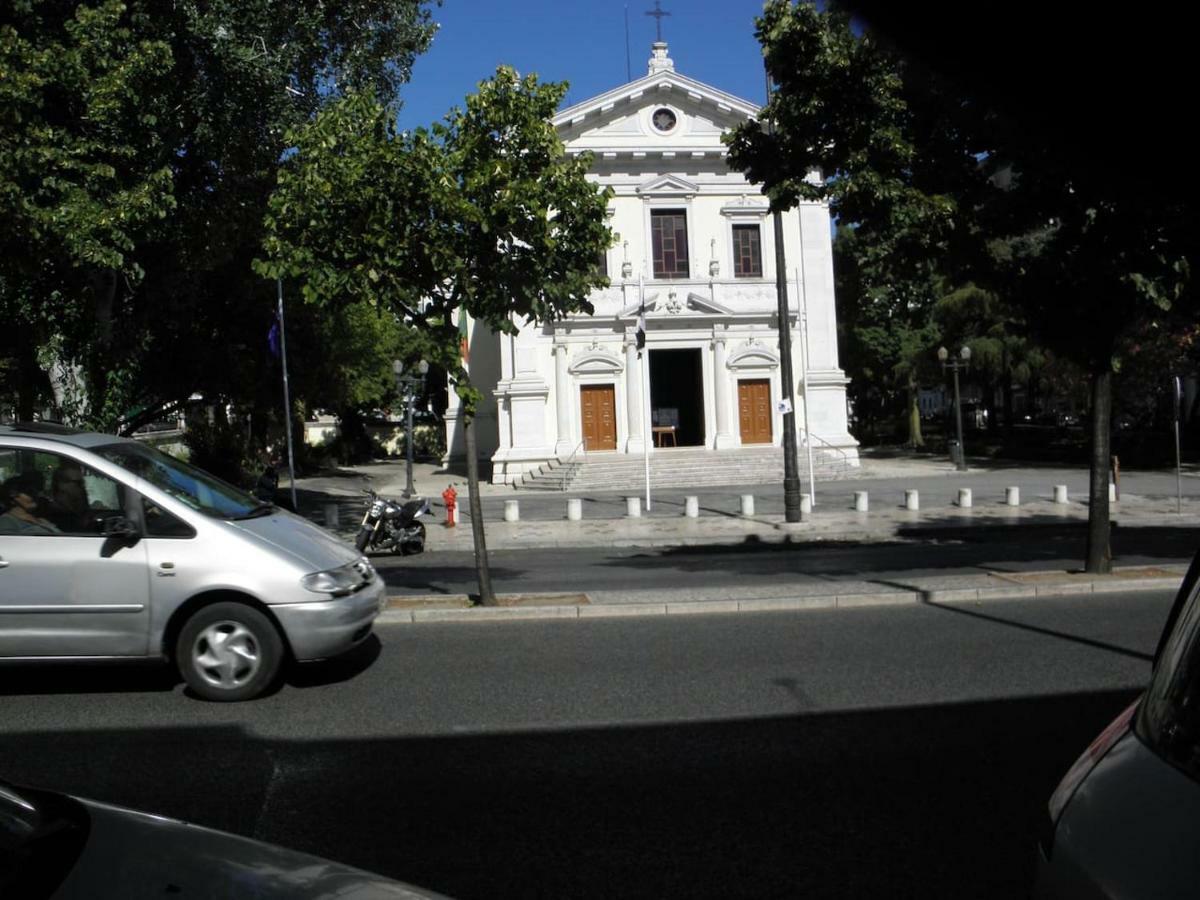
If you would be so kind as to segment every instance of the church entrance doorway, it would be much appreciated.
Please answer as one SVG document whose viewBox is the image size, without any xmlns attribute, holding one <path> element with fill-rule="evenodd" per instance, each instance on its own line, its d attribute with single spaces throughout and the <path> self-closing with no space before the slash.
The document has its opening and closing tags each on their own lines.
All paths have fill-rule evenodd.
<svg viewBox="0 0 1200 900">
<path fill-rule="evenodd" d="M 580 385 L 580 392 L 582 433 L 585 452 L 611 450 L 615 450 L 617 446 L 615 400 L 615 387 L 609 383 L 604 385 Z"/>
<path fill-rule="evenodd" d="M 705 441 L 703 377 L 701 349 L 690 349 L 649 350 L 650 403 L 652 427 L 655 446 L 703 446 Z"/>
<path fill-rule="evenodd" d="M 772 412 L 770 402 L 770 383 L 768 379 L 738 380 L 738 399 L 740 434 L 742 444 L 772 443 Z"/>
</svg>

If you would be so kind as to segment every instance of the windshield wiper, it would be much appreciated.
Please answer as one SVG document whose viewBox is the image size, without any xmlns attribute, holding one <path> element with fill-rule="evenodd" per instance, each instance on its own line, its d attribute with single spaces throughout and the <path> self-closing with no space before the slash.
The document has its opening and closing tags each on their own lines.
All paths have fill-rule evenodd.
<svg viewBox="0 0 1200 900">
<path fill-rule="evenodd" d="M 234 517 L 234 520 L 243 520 L 258 517 L 269 514 L 277 508 L 274 504 L 267 502 L 262 502 L 247 513 Z"/>
</svg>

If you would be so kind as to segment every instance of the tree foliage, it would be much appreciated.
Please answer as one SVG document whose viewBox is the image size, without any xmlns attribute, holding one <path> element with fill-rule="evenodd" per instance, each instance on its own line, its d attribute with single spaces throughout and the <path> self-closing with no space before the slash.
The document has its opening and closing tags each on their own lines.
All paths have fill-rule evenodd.
<svg viewBox="0 0 1200 900">
<path fill-rule="evenodd" d="M 16 393 L 27 410 L 37 385 L 48 384 L 37 353 L 49 347 L 83 391 L 79 409 L 95 426 L 127 428 L 197 391 L 212 397 L 237 397 L 262 378 L 273 293 L 249 268 L 261 239 L 263 212 L 286 148 L 285 133 L 349 90 L 365 90 L 391 103 L 433 32 L 421 0 L 182 0 L 166 5 L 143 0 L 18 0 L 0 12 L 0 309 L 15 326 L 2 340 L 11 362 L 0 392 Z"/>
<path fill-rule="evenodd" d="M 495 333 L 514 334 L 524 323 L 550 321 L 575 312 L 591 312 L 587 294 L 607 281 L 594 270 L 595 256 L 613 240 L 606 222 L 607 195 L 586 177 L 589 159 L 568 157 L 550 121 L 567 88 L 503 68 L 431 129 L 399 133 L 391 109 L 364 93 L 355 93 L 321 111 L 310 124 L 290 134 L 293 148 L 270 203 L 261 274 L 296 281 L 307 301 L 335 307 L 364 304 L 395 316 L 412 330 L 415 350 L 448 373 L 461 400 L 481 598 L 492 601 L 480 509 L 473 417 L 479 397 L 460 354 L 459 323 L 463 315 L 482 322 Z"/>
<path fill-rule="evenodd" d="M 1194 299 L 1188 283 L 1196 233 L 1195 209 L 1169 191 L 1146 196 L 1110 168 L 1095 168 L 1071 149 L 1055 146 L 1020 122 L 994 115 L 977 99 L 920 64 L 893 54 L 871 35 L 852 28 L 848 15 L 830 7 L 770 0 L 757 24 L 768 69 L 777 86 L 760 120 L 737 129 L 730 138 L 730 161 L 766 189 L 775 207 L 788 207 L 800 199 L 826 199 L 841 225 L 853 226 L 856 239 L 842 246 L 854 253 L 862 308 L 850 315 L 880 358 L 897 359 L 926 324 L 937 325 L 933 303 L 914 311 L 912 297 L 928 297 L 931 284 L 963 285 L 969 280 L 1000 297 L 1017 315 L 1005 318 L 1015 332 L 996 345 L 1002 355 L 1013 339 L 1034 338 L 1051 351 L 1086 368 L 1092 380 L 1092 457 L 1087 567 L 1106 572 L 1110 565 L 1107 489 L 1112 381 L 1140 337 L 1191 317 Z M 959 328 L 982 341 L 1005 317 L 986 327 Z"/>
</svg>

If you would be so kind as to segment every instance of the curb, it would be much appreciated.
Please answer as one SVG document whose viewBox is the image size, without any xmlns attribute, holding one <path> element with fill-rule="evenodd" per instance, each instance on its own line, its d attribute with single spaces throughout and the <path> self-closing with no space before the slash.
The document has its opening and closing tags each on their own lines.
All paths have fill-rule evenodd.
<svg viewBox="0 0 1200 900">
<path fill-rule="evenodd" d="M 1002 600 L 1020 600 L 1134 592 L 1177 591 L 1182 580 L 1181 575 L 1177 577 L 1137 578 L 1098 578 L 1091 581 L 1037 585 L 899 590 L 806 596 L 698 601 L 666 601 L 553 606 L 448 608 L 440 609 L 386 609 L 376 620 L 377 624 L 473 623 L 538 620 L 578 620 L 795 611 L 822 609 L 844 609 L 925 604 L 940 605 L 966 604 Z M 394 597 L 408 601 L 412 597 Z"/>
</svg>

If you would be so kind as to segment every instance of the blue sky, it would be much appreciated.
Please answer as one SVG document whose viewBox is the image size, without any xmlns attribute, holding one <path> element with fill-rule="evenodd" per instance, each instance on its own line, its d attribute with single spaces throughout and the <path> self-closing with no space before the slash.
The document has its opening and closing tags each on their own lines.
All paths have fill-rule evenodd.
<svg viewBox="0 0 1200 900">
<path fill-rule="evenodd" d="M 429 125 L 455 106 L 500 64 L 513 65 L 523 75 L 535 73 L 544 80 L 569 81 L 568 106 L 626 82 L 625 3 L 608 0 L 523 0 L 447 0 L 431 13 L 440 26 L 429 51 L 416 59 L 412 81 L 402 89 L 401 128 Z M 762 9 L 762 0 L 663 0 L 662 34 L 678 72 L 755 103 L 764 101 L 765 85 L 760 48 L 754 37 L 754 18 Z M 654 6 L 653 0 L 633 0 L 628 4 L 630 69 L 634 80 L 644 75 L 655 33 L 655 20 L 644 14 Z"/>
</svg>

